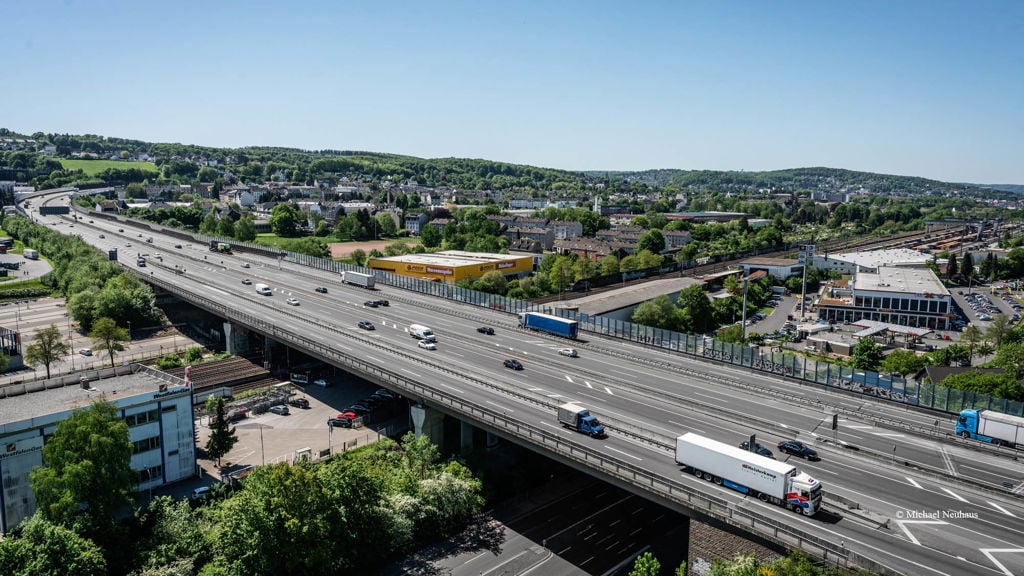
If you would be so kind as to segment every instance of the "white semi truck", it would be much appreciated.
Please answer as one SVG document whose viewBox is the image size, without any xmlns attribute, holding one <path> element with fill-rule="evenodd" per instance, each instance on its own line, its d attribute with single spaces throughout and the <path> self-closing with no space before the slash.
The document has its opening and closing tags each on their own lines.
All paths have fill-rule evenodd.
<svg viewBox="0 0 1024 576">
<path fill-rule="evenodd" d="M 980 411 L 971 409 L 966 409 L 961 411 L 956 423 L 956 433 L 964 438 L 973 438 L 985 442 L 1014 447 L 1024 447 L 1024 418 L 987 410 Z"/>
<path fill-rule="evenodd" d="M 677 438 L 675 461 L 694 475 L 746 494 L 756 496 L 763 501 L 786 507 L 809 516 L 813 515 L 821 508 L 822 494 L 821 483 L 793 466 L 755 453 L 692 433 L 687 433 Z"/>
<path fill-rule="evenodd" d="M 375 283 L 373 275 L 350 271 L 344 271 L 342 274 L 342 281 L 345 283 L 351 284 L 367 288 L 373 288 Z"/>
</svg>

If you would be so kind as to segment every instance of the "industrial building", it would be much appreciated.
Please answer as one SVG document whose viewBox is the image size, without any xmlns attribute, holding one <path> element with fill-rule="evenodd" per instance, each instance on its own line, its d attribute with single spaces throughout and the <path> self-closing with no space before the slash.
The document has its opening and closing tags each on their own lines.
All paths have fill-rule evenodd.
<svg viewBox="0 0 1024 576">
<path fill-rule="evenodd" d="M 533 271 L 533 256 L 517 256 L 505 254 L 496 254 L 459 251 L 443 251 L 435 253 L 412 254 L 390 257 L 370 258 L 367 267 L 373 270 L 393 273 L 406 276 L 445 282 L 456 282 L 464 280 L 479 280 L 486 272 L 497 271 L 507 276 L 522 276 Z"/>
<path fill-rule="evenodd" d="M 798 276 L 803 274 L 804 264 L 796 260 L 779 258 L 755 257 L 744 260 L 739 264 L 745 275 L 749 275 L 755 271 L 763 271 L 775 278 L 780 280 L 784 280 L 792 276 Z"/>
<path fill-rule="evenodd" d="M 932 260 L 934 256 L 915 250 L 903 248 L 901 249 L 892 249 L 833 254 L 817 254 L 812 259 L 812 266 L 819 269 L 837 271 L 842 274 L 853 275 L 859 270 L 871 272 L 876 271 L 882 267 L 924 267 L 926 263 Z"/>
<path fill-rule="evenodd" d="M 87 408 L 95 401 L 112 402 L 129 428 L 129 438 L 134 448 L 130 466 L 138 473 L 137 490 L 142 491 L 192 477 L 196 474 L 195 438 L 191 387 L 181 380 L 145 367 L 133 366 L 134 373 L 125 368 L 115 376 L 112 368 L 90 373 L 92 379 L 75 375 L 66 377 L 65 385 L 60 387 L 60 381 L 34 382 L 4 387 L 0 407 L 0 471 L 4 489 L 0 492 L 0 533 L 6 533 L 35 512 L 37 505 L 28 480 L 32 468 L 43 465 L 42 448 L 59 424 L 76 409 Z M 97 379 L 103 373 L 111 376 Z"/>
<path fill-rule="evenodd" d="M 950 293 L 932 271 L 926 268 L 880 267 L 875 271 L 858 271 L 853 280 L 832 280 L 824 287 L 816 304 L 818 318 L 833 322 L 855 322 L 863 319 L 899 325 L 942 330 L 948 330 L 951 319 L 955 317 Z"/>
</svg>

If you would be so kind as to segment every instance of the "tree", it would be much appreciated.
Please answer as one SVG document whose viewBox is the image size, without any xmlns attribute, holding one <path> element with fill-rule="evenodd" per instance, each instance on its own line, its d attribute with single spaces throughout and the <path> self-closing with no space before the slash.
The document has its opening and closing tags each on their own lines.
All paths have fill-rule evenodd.
<svg viewBox="0 0 1024 576">
<path fill-rule="evenodd" d="M 6 576 L 43 576 L 53 574 L 72 574 L 84 576 L 103 576 L 107 574 L 107 566 L 101 550 L 95 543 L 62 526 L 49 522 L 38 513 L 19 525 L 15 533 L 0 541 L 0 566 Z"/>
<path fill-rule="evenodd" d="M 649 552 L 645 552 L 636 558 L 633 569 L 630 571 L 629 576 L 659 576 L 661 568 L 660 562 Z"/>
<path fill-rule="evenodd" d="M 421 231 L 421 240 L 423 245 L 427 248 L 435 248 L 441 245 L 443 238 L 442 232 L 434 225 L 429 223 L 424 225 Z"/>
<path fill-rule="evenodd" d="M 950 254 L 947 261 L 946 273 L 948 278 L 952 279 L 956 275 L 958 270 L 958 266 L 957 259 L 955 254 Z"/>
<path fill-rule="evenodd" d="M 352 260 L 357 266 L 365 266 L 367 259 L 367 253 L 362 249 L 357 248 L 351 252 L 349 256 Z"/>
<path fill-rule="evenodd" d="M 1004 368 L 1010 374 L 1015 378 L 1020 378 L 1024 377 L 1024 343 L 1013 343 L 1005 344 L 997 349 L 995 357 L 988 365 Z"/>
<path fill-rule="evenodd" d="M 225 410 L 225 403 L 223 397 L 217 397 L 211 396 L 207 401 L 206 406 L 207 412 L 210 416 L 209 426 L 210 434 L 205 449 L 209 458 L 217 461 L 217 465 L 220 466 L 220 459 L 229 452 L 238 441 L 235 428 L 230 426 Z"/>
<path fill-rule="evenodd" d="M 150 574 L 192 574 L 209 561 L 211 553 L 210 546 L 204 534 L 208 521 L 193 511 L 188 500 L 182 499 L 175 500 L 168 496 L 158 496 L 152 500 L 146 511 L 140 518 L 140 524 L 148 529 L 138 543 L 139 553 L 139 563 L 144 571 L 132 573 L 141 575 Z M 187 571 L 171 571 L 159 572 L 160 569 L 175 566 L 184 561 L 191 569 Z"/>
<path fill-rule="evenodd" d="M 667 296 L 663 294 L 644 302 L 637 307 L 631 319 L 633 323 L 676 331 L 680 330 L 682 320 L 680 311 Z"/>
<path fill-rule="evenodd" d="M 600 274 L 605 276 L 619 273 L 619 266 L 620 268 L 619 258 L 614 254 L 609 254 L 600 259 L 599 266 Z"/>
<path fill-rule="evenodd" d="M 473 289 L 493 294 L 504 295 L 507 291 L 508 287 L 508 283 L 505 275 L 497 271 L 493 270 L 486 273 L 473 285 Z"/>
<path fill-rule="evenodd" d="M 217 215 L 215 210 L 210 209 L 202 220 L 199 227 L 199 233 L 211 235 L 216 234 L 218 223 Z"/>
<path fill-rule="evenodd" d="M 282 237 L 296 237 L 299 233 L 299 225 L 301 218 L 301 214 L 295 206 L 289 203 L 282 203 L 275 206 L 271 211 L 269 222 L 274 233 Z"/>
<path fill-rule="evenodd" d="M 115 514 L 123 507 L 133 502 L 136 473 L 131 469 L 132 444 L 129 440 L 128 427 L 118 414 L 117 408 L 109 402 L 96 402 L 88 408 L 74 410 L 68 418 L 58 424 L 53 436 L 43 445 L 43 466 L 30 471 L 29 480 L 41 513 L 47 520 L 71 529 L 87 537 L 108 538 L 113 529 Z"/>
<path fill-rule="evenodd" d="M 688 333 L 705 333 L 714 326 L 714 313 L 710 302 L 699 283 L 682 290 L 676 304 L 685 312 L 682 328 Z"/>
<path fill-rule="evenodd" d="M 917 355 L 913 350 L 895 350 L 885 357 L 881 364 L 881 370 L 886 373 L 895 374 L 902 376 L 916 372 L 922 369 L 925 363 L 924 357 Z"/>
<path fill-rule="evenodd" d="M 219 220 L 217 226 L 217 234 L 222 237 L 227 238 L 231 238 L 235 237 L 236 229 L 235 221 L 231 217 L 226 217 Z"/>
<path fill-rule="evenodd" d="M 256 234 L 254 218 L 250 215 L 245 215 L 235 224 L 234 231 L 234 236 L 238 241 L 249 242 L 256 240 Z"/>
<path fill-rule="evenodd" d="M 109 356 L 112 368 L 114 365 L 114 357 L 116 353 L 124 350 L 123 342 L 128 341 L 128 333 L 127 328 L 118 327 L 115 321 L 109 317 L 101 317 L 93 323 L 92 330 L 89 335 L 92 340 L 92 347 L 96 350 L 105 351 Z"/>
<path fill-rule="evenodd" d="M 851 355 L 853 367 L 862 370 L 877 370 L 881 362 L 883 355 L 882 347 L 872 338 L 868 337 L 861 337 L 853 349 Z"/>
<path fill-rule="evenodd" d="M 660 254 L 665 248 L 665 242 L 664 237 L 660 230 L 654 229 L 643 234 L 639 239 L 637 245 L 637 251 L 648 250 L 655 254 Z"/>
<path fill-rule="evenodd" d="M 743 339 L 743 327 L 739 324 L 732 324 L 717 332 L 715 338 L 721 342 L 736 343 L 741 343 Z"/>
<path fill-rule="evenodd" d="M 398 228 L 396 223 L 390 212 L 380 212 L 376 217 L 378 235 L 384 237 L 393 237 L 398 233 Z"/>
<path fill-rule="evenodd" d="M 41 329 L 34 336 L 33 343 L 26 348 L 24 359 L 26 364 L 31 365 L 41 364 L 45 366 L 47 379 L 51 378 L 51 364 L 68 355 L 71 349 L 69 344 L 63 340 L 57 327 L 53 323 L 47 328 Z"/>
<path fill-rule="evenodd" d="M 560 292 L 571 288 L 574 282 L 575 274 L 573 261 L 566 257 L 560 256 L 555 259 L 554 264 L 548 276 L 554 291 Z"/>
<path fill-rule="evenodd" d="M 1002 344 L 1006 342 L 1009 333 L 1011 329 L 1010 325 L 1010 321 L 1005 314 L 995 314 L 985 332 L 986 338 L 998 349 Z"/>
<path fill-rule="evenodd" d="M 962 259 L 961 266 L 961 273 L 964 277 L 969 279 L 972 278 L 974 270 L 973 259 L 971 253 L 965 253 Z"/>
<path fill-rule="evenodd" d="M 969 352 L 969 356 L 973 361 L 973 356 L 976 348 L 984 339 L 982 331 L 976 326 L 972 324 L 972 325 L 966 327 L 962 330 L 960 341 L 967 346 Z"/>
</svg>

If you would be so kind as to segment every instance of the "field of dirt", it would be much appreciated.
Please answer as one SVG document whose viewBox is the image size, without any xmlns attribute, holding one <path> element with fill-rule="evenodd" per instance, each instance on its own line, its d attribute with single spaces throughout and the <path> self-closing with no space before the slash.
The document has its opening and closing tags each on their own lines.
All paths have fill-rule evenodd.
<svg viewBox="0 0 1024 576">
<path fill-rule="evenodd" d="M 383 252 L 384 248 L 392 241 L 369 241 L 365 242 L 332 243 L 328 245 L 331 251 L 331 258 L 347 258 L 351 253 L 357 249 L 361 249 L 368 254 L 373 248 Z"/>
</svg>

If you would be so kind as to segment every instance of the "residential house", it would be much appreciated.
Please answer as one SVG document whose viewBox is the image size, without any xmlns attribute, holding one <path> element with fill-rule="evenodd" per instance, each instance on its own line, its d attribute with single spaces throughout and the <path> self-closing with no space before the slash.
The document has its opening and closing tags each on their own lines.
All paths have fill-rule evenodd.
<svg viewBox="0 0 1024 576">
<path fill-rule="evenodd" d="M 411 235 L 417 236 L 420 235 L 423 228 L 429 220 L 429 215 L 423 211 L 418 213 L 410 214 L 406 214 L 404 221 L 404 229 L 408 231 Z"/>
<path fill-rule="evenodd" d="M 506 230 L 505 236 L 509 241 L 510 245 L 518 242 L 523 239 L 539 241 L 545 250 L 551 250 L 554 245 L 554 234 L 552 230 L 548 228 L 524 226 L 519 226 L 518 224 Z"/>
<path fill-rule="evenodd" d="M 575 221 L 554 220 L 548 223 L 556 239 L 562 239 L 582 237 L 583 233 L 583 228 L 582 223 Z"/>
<path fill-rule="evenodd" d="M 670 250 L 677 249 L 683 247 L 692 241 L 692 237 L 689 231 L 666 230 L 662 230 L 662 234 L 665 240 L 666 248 Z"/>
<path fill-rule="evenodd" d="M 631 246 L 621 242 L 582 237 L 569 239 L 555 240 L 554 249 L 557 253 L 564 255 L 572 253 L 596 262 L 608 255 L 613 253 L 618 259 L 635 252 L 635 244 Z"/>
</svg>

